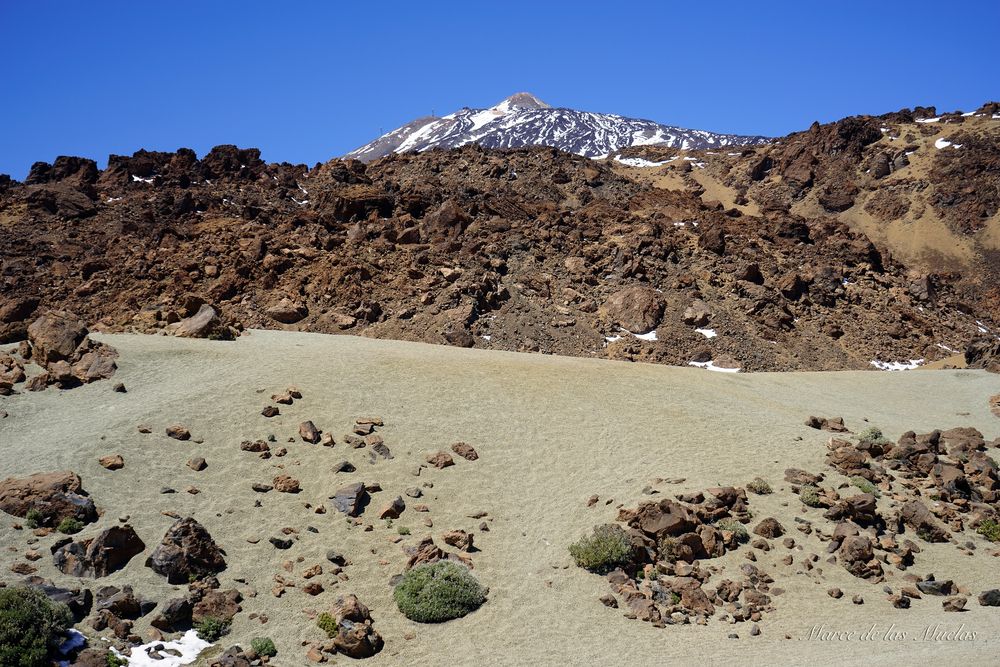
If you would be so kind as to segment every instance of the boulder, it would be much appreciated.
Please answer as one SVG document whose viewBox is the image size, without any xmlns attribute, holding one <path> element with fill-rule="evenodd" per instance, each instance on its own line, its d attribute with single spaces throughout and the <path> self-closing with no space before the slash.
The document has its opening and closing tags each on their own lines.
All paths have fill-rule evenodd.
<svg viewBox="0 0 1000 667">
<path fill-rule="evenodd" d="M 190 629 L 193 623 L 192 615 L 193 609 L 193 603 L 187 598 L 172 598 L 161 606 L 159 614 L 151 622 L 152 626 L 164 632 L 182 632 Z"/>
<path fill-rule="evenodd" d="M 686 308 L 682 316 L 683 322 L 686 324 L 699 327 L 707 325 L 710 321 L 712 314 L 706 303 L 698 298 L 690 305 Z"/>
<path fill-rule="evenodd" d="M 601 316 L 612 324 L 635 334 L 645 334 L 655 329 L 659 324 L 662 318 L 665 306 L 665 301 L 662 294 L 650 287 L 640 286 L 634 286 L 619 291 L 613 294 L 605 301 L 600 310 Z"/>
<path fill-rule="evenodd" d="M 200 338 L 207 338 L 215 336 L 224 336 L 227 332 L 216 310 L 210 304 L 202 304 L 198 311 L 190 317 L 181 320 L 176 326 L 173 334 L 179 337 Z"/>
<path fill-rule="evenodd" d="M 43 366 L 54 362 L 71 359 L 77 348 L 87 336 L 88 331 L 83 322 L 69 311 L 50 311 L 33 322 L 28 328 L 28 335 L 33 351 L 33 358 Z"/>
<path fill-rule="evenodd" d="M 783 526 L 774 517 L 769 517 L 762 520 L 753 530 L 754 533 L 768 539 L 774 539 L 783 535 L 785 531 Z"/>
<path fill-rule="evenodd" d="M 230 621 L 241 609 L 242 596 L 239 591 L 233 589 L 228 591 L 214 590 L 206 591 L 202 596 L 193 606 L 191 614 L 192 622 L 197 623 L 209 617 L 223 621 Z"/>
<path fill-rule="evenodd" d="M 370 657 L 382 650 L 384 643 L 382 638 L 374 629 L 369 609 L 359 601 L 354 594 L 336 600 L 330 613 L 336 621 L 338 628 L 337 632 L 333 638 L 333 642 L 338 652 L 353 658 L 358 659 Z"/>
<path fill-rule="evenodd" d="M 22 518 L 26 517 L 29 511 L 34 510 L 40 513 L 42 525 L 55 526 L 64 519 L 73 518 L 88 523 L 98 520 L 95 504 L 84 492 L 80 478 L 75 473 L 68 471 L 48 473 L 37 473 L 26 478 L 8 478 L 0 482 L 0 510 Z"/>
<path fill-rule="evenodd" d="M 379 513 L 379 519 L 397 519 L 405 509 L 406 505 L 401 497 L 397 496 L 397 497 L 383 506 Z"/>
<path fill-rule="evenodd" d="M 287 298 L 283 298 L 276 304 L 267 309 L 266 313 L 272 319 L 280 323 L 287 324 L 292 324 L 301 320 L 308 315 L 308 309 L 304 304 Z"/>
<path fill-rule="evenodd" d="M 346 514 L 353 517 L 360 515 L 369 501 L 370 497 L 363 483 L 357 482 L 338 489 L 330 498 L 337 509 Z"/>
<path fill-rule="evenodd" d="M 94 537 L 67 543 L 53 553 L 54 566 L 65 574 L 77 577 L 104 577 L 122 568 L 135 556 L 143 552 L 146 546 L 128 523 L 120 526 L 114 526 L 104 530 Z"/>
<path fill-rule="evenodd" d="M 156 572 L 166 577 L 170 584 L 185 584 L 192 580 L 222 571 L 227 567 L 221 550 L 204 527 L 191 517 L 177 520 L 168 530 L 161 543 L 146 561 L 146 565 Z"/>
</svg>

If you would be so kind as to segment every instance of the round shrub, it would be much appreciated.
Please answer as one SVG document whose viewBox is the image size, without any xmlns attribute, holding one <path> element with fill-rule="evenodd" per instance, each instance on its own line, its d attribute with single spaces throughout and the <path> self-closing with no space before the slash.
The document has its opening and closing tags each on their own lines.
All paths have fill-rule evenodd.
<svg viewBox="0 0 1000 667">
<path fill-rule="evenodd" d="M 723 518 L 716 522 L 716 526 L 719 530 L 723 530 L 732 532 L 738 542 L 743 543 L 749 541 L 749 534 L 745 526 L 738 521 L 732 518 Z"/>
<path fill-rule="evenodd" d="M 485 602 L 487 591 L 466 568 L 447 561 L 439 561 L 434 563 L 417 566 L 406 573 L 394 589 L 393 595 L 399 609 L 409 619 L 423 623 L 442 622 L 465 616 L 478 608 Z"/>
<path fill-rule="evenodd" d="M 51 663 L 49 653 L 63 641 L 66 632 L 73 622 L 72 614 L 66 605 L 52 601 L 38 589 L 25 587 L 0 589 L 0 665 L 12 667 L 48 667 Z"/>
<path fill-rule="evenodd" d="M 257 637 L 252 639 L 251 643 L 251 647 L 255 653 L 259 656 L 273 657 L 277 655 L 277 650 L 273 640 L 267 637 Z"/>
<path fill-rule="evenodd" d="M 605 572 L 628 563 L 632 555 L 633 549 L 628 537 L 619 525 L 613 524 L 605 524 L 594 527 L 592 535 L 584 537 L 577 542 L 569 546 L 570 553 L 577 565 L 586 569 L 597 572 Z"/>
</svg>

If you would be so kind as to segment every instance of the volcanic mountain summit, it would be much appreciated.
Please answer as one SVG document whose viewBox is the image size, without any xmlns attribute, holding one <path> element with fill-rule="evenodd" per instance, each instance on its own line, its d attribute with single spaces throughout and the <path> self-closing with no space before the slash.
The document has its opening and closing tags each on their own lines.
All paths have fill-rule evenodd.
<svg viewBox="0 0 1000 667">
<path fill-rule="evenodd" d="M 709 149 L 715 147 L 768 143 L 767 137 L 729 135 L 665 125 L 649 120 L 629 118 L 620 115 L 588 112 L 550 106 L 528 92 L 517 93 L 488 109 L 465 108 L 443 117 L 430 116 L 417 119 L 380 137 L 344 156 L 368 162 L 394 152 L 420 152 L 434 148 L 453 148 L 474 142 L 488 148 L 511 148 L 538 145 L 549 146 L 588 157 L 602 157 L 626 147 L 648 145 L 685 149 Z"/>
</svg>

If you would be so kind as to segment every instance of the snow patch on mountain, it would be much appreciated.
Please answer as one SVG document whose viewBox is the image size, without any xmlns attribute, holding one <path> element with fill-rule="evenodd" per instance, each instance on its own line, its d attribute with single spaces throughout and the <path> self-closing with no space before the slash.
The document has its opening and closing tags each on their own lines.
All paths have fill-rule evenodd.
<svg viewBox="0 0 1000 667">
<path fill-rule="evenodd" d="M 344 157 L 370 161 L 394 152 L 420 152 L 434 148 L 454 148 L 475 142 L 489 148 L 511 148 L 535 145 L 549 146 L 588 157 L 605 156 L 631 146 L 658 145 L 685 150 L 730 146 L 753 145 L 767 143 L 768 137 L 729 135 L 664 125 L 648 120 L 629 118 L 615 114 L 606 114 L 551 107 L 529 93 L 518 93 L 487 109 L 464 108 L 446 116 L 421 118 L 388 133 L 349 153 Z"/>
</svg>

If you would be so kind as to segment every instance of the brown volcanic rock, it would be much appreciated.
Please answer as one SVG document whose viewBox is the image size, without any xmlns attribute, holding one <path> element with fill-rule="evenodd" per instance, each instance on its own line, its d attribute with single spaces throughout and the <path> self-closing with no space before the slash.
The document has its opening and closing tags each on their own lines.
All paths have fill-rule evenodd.
<svg viewBox="0 0 1000 667">
<path fill-rule="evenodd" d="M 634 334 L 645 334 L 657 327 L 663 315 L 664 307 L 664 300 L 661 294 L 648 287 L 637 286 L 624 289 L 613 294 L 607 299 L 601 309 L 601 314 L 610 322 Z"/>
<path fill-rule="evenodd" d="M 103 531 L 94 537 L 69 543 L 59 548 L 53 555 L 56 568 L 66 574 L 77 577 L 104 577 L 123 567 L 136 555 L 140 554 L 145 549 L 145 545 L 129 524 L 114 526 Z"/>
<path fill-rule="evenodd" d="M 0 482 L 0 510 L 19 517 L 26 517 L 29 511 L 34 510 L 42 515 L 41 524 L 54 527 L 65 518 L 74 518 L 87 523 L 97 521 L 97 513 L 93 500 L 86 496 L 79 476 L 69 471 L 47 473 L 37 473 L 26 478 L 8 478 Z"/>
<path fill-rule="evenodd" d="M 191 517 L 178 520 L 169 528 L 162 541 L 146 561 L 146 565 L 158 573 L 166 577 L 170 584 L 187 584 L 191 578 L 198 578 L 219 572 L 227 568 L 222 552 L 204 527 Z"/>
<path fill-rule="evenodd" d="M 33 322 L 28 328 L 28 334 L 34 357 L 37 361 L 45 365 L 58 361 L 71 359 L 78 346 L 83 342 L 89 332 L 83 322 L 72 313 L 57 310 L 50 311 Z"/>
<path fill-rule="evenodd" d="M 226 321 L 236 327 L 285 327 L 266 312 L 287 294 L 297 329 L 333 333 L 348 329 L 367 336 L 683 365 L 710 350 L 713 359 L 732 358 L 744 371 L 869 368 L 870 361 L 944 357 L 935 342 L 962 347 L 977 334 L 975 319 L 961 303 L 998 303 L 964 290 L 970 279 L 943 278 L 933 269 L 936 309 L 911 291 L 908 272 L 860 234 L 828 216 L 812 212 L 817 194 L 858 191 L 854 201 L 866 203 L 871 183 L 895 181 L 899 155 L 892 154 L 890 178 L 864 175 L 869 161 L 880 174 L 886 162 L 867 151 L 886 152 L 878 118 L 820 126 L 775 145 L 751 149 L 724 164 L 738 200 L 757 203 L 763 214 L 707 206 L 695 189 L 668 190 L 652 187 L 617 167 L 540 147 L 497 152 L 472 145 L 453 150 L 389 156 L 368 165 L 337 159 L 310 170 L 305 165 L 263 164 L 257 150 L 223 146 L 200 159 L 191 151 L 113 156 L 91 185 L 91 168 L 70 160 L 58 169 L 38 167 L 39 185 L 12 184 L 0 190 L 0 247 L 5 248 L 4 296 L 23 304 L 0 331 L 23 329 L 23 312 L 41 303 L 70 311 L 109 330 L 137 329 L 216 337 L 231 335 L 211 303 L 224 305 Z M 695 298 L 704 301 L 720 328 L 710 343 L 681 324 L 681 313 Z M 47 195 L 27 204 L 33 188 L 97 188 L 102 196 L 74 209 Z M 661 341 L 622 340 L 605 345 L 609 322 L 640 334 L 657 328 Z M 59 271 L 50 267 L 51 244 L 58 246 Z M 623 299 L 622 290 L 643 290 L 638 301 Z M 190 294 L 204 295 L 195 308 L 184 307 Z M 744 257 L 752 257 L 757 270 L 746 274 Z M 136 248 L 155 248 L 155 256 L 134 252 Z M 712 171 L 717 158 L 702 155 Z"/>
</svg>

